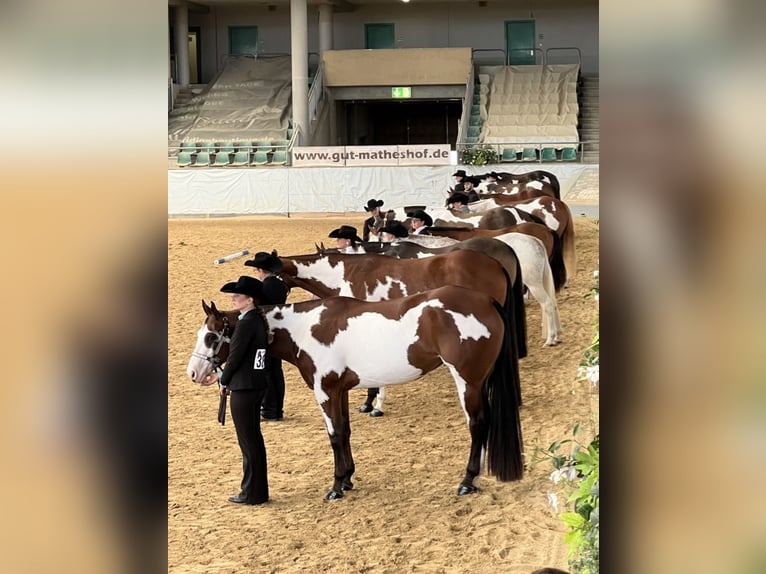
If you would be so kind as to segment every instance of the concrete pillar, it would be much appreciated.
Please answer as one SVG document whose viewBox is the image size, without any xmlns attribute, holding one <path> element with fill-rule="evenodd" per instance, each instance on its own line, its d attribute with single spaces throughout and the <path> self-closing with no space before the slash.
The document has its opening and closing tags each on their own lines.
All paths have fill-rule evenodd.
<svg viewBox="0 0 766 574">
<path fill-rule="evenodd" d="M 333 6 L 329 4 L 319 4 L 318 8 L 319 12 L 319 23 L 318 28 L 320 57 L 324 51 L 333 49 Z"/>
<path fill-rule="evenodd" d="M 290 0 L 291 32 L 292 93 L 292 110 L 294 127 L 300 130 L 301 137 L 298 143 L 302 145 L 307 143 L 309 125 L 308 112 L 308 57 L 307 34 L 307 0 Z"/>
<path fill-rule="evenodd" d="M 188 50 L 188 9 L 187 4 L 183 3 L 175 6 L 174 32 L 177 74 L 177 83 L 181 86 L 188 86 L 190 81 Z"/>
</svg>

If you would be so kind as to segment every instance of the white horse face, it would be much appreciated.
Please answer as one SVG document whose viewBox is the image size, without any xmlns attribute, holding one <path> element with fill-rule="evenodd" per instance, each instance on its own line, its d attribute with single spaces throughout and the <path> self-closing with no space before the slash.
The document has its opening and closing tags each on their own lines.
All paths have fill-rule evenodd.
<svg viewBox="0 0 766 574">
<path fill-rule="evenodd" d="M 204 323 L 197 333 L 197 338 L 194 350 L 187 366 L 187 374 L 192 382 L 199 383 L 212 373 L 214 369 L 213 358 L 215 346 L 219 339 L 219 334 L 208 329 L 207 325 Z"/>
</svg>

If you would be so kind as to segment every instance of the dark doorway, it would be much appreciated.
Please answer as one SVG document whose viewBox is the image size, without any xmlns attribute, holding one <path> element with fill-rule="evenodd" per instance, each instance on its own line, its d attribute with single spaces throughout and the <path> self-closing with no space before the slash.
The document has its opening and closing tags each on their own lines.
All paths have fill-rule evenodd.
<svg viewBox="0 0 766 574">
<path fill-rule="evenodd" d="M 346 129 L 346 145 L 408 145 L 448 143 L 454 147 L 457 136 L 457 124 L 462 111 L 461 100 L 413 101 L 367 101 L 348 101 L 343 103 Z"/>
</svg>

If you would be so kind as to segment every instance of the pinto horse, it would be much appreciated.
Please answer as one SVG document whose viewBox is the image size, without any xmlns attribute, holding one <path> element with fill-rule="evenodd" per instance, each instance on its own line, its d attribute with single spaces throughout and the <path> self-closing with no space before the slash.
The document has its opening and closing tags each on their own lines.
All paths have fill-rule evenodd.
<svg viewBox="0 0 766 574">
<path fill-rule="evenodd" d="M 519 480 L 523 477 L 522 441 L 517 390 L 519 386 L 513 335 L 502 307 L 487 294 L 455 286 L 445 286 L 434 290 L 388 301 L 368 302 L 346 297 L 338 297 L 286 305 L 256 307 L 269 331 L 269 353 L 296 366 L 305 382 L 313 391 L 322 412 L 334 455 L 334 482 L 325 499 L 337 499 L 353 488 L 352 477 L 355 471 L 350 442 L 349 390 L 410 382 L 443 365 L 447 367 L 455 382 L 471 435 L 471 446 L 465 474 L 457 491 L 458 496 L 478 490 L 478 478 L 485 460 L 487 471 L 501 481 Z M 206 319 L 198 333 L 197 342 L 186 372 L 194 382 L 204 381 L 216 363 L 224 362 L 229 353 L 226 339 L 236 327 L 238 314 L 234 311 L 222 312 L 202 301 Z M 371 331 L 380 336 L 378 346 L 358 345 Z"/>
<path fill-rule="evenodd" d="M 495 184 L 481 184 L 477 187 L 485 188 L 489 191 L 496 193 L 513 193 L 512 188 L 518 186 L 524 186 L 529 183 L 541 183 L 549 185 L 554 197 L 560 200 L 560 183 L 557 177 L 553 173 L 542 170 L 534 170 L 534 171 L 518 174 L 504 172 L 496 173 L 498 180 Z M 489 174 L 488 174 L 477 176 L 484 181 Z M 491 185 L 495 186 L 490 190 Z"/>
<path fill-rule="evenodd" d="M 458 241 L 463 241 L 477 237 L 495 237 L 508 233 L 522 233 L 535 237 L 543 242 L 553 274 L 555 289 L 558 293 L 565 283 L 567 276 L 562 254 L 561 240 L 559 236 L 545 225 L 531 222 L 526 222 L 499 229 L 487 229 L 475 228 L 471 229 L 451 227 L 429 227 L 430 236 L 448 237 Z"/>
<path fill-rule="evenodd" d="M 519 359 L 527 356 L 525 312 L 523 302 L 523 285 L 517 273 L 509 274 L 501 263 L 486 254 L 460 250 L 421 260 L 415 259 L 398 259 L 378 254 L 314 254 L 280 258 L 283 268 L 280 275 L 289 288 L 299 287 L 321 298 L 341 295 L 369 301 L 375 301 L 402 297 L 447 285 L 456 285 L 486 293 L 503 306 L 511 324 Z M 385 396 L 385 384 L 380 384 L 377 409 L 381 409 Z M 517 318 L 517 313 L 525 314 Z"/>
<path fill-rule="evenodd" d="M 443 248 L 430 248 L 405 240 L 388 243 L 376 244 L 373 248 L 374 252 L 403 259 L 424 258 L 461 249 L 465 249 L 487 254 L 501 262 L 508 273 L 520 277 L 531 293 L 541 306 L 543 319 L 542 328 L 546 346 L 553 346 L 561 342 L 561 326 L 556 297 L 555 283 L 545 248 L 541 241 L 535 237 L 521 233 L 506 233 L 491 237 L 473 237 Z M 525 312 L 519 297 L 516 301 L 515 318 L 525 318 Z"/>
</svg>

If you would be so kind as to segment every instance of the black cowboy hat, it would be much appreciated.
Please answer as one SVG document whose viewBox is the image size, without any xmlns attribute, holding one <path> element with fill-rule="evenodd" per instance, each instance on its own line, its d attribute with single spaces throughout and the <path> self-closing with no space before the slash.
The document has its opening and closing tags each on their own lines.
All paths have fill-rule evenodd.
<svg viewBox="0 0 766 574">
<path fill-rule="evenodd" d="M 278 273 L 282 271 L 282 264 L 280 258 L 272 254 L 264 252 L 257 252 L 252 260 L 247 260 L 244 265 L 261 269 L 273 273 Z"/>
<path fill-rule="evenodd" d="M 232 293 L 246 295 L 260 301 L 263 296 L 263 291 L 262 282 L 254 277 L 246 276 L 240 276 L 236 282 L 230 282 L 221 287 L 219 291 L 226 293 Z"/>
<path fill-rule="evenodd" d="M 380 207 L 384 204 L 383 200 L 370 199 L 369 201 L 368 199 L 367 205 L 364 207 L 365 211 L 371 211 L 376 208 Z"/>
<path fill-rule="evenodd" d="M 404 225 L 401 222 L 393 220 L 395 221 L 389 221 L 378 231 L 389 233 L 396 237 L 403 238 L 408 236 L 408 231 Z"/>
<path fill-rule="evenodd" d="M 430 215 L 421 209 L 416 211 L 407 213 L 407 216 L 414 219 L 418 219 L 424 222 L 426 226 L 433 226 L 433 221 Z"/>
<path fill-rule="evenodd" d="M 342 225 L 341 227 L 331 231 L 328 237 L 333 238 L 340 239 L 338 238 L 353 240 L 351 241 L 361 242 L 363 241 L 358 235 L 355 227 L 346 225 Z"/>
<path fill-rule="evenodd" d="M 457 192 L 451 195 L 446 201 L 447 205 L 452 204 L 450 203 L 460 202 L 466 205 L 469 203 L 469 198 L 467 194 Z"/>
<path fill-rule="evenodd" d="M 467 174 L 466 174 L 465 170 L 459 170 L 452 174 L 452 177 L 459 176 L 466 177 Z"/>
<path fill-rule="evenodd" d="M 488 177 L 492 177 L 496 179 L 499 179 L 499 175 L 494 171 L 492 171 L 484 175 L 484 179 L 486 179 Z"/>
</svg>

